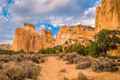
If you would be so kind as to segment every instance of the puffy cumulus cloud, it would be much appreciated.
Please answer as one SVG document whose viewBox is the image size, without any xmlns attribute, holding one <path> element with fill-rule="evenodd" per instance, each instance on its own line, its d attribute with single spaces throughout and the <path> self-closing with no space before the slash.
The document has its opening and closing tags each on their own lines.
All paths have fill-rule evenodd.
<svg viewBox="0 0 120 80">
<path fill-rule="evenodd" d="M 82 10 L 80 9 L 81 7 L 77 5 L 73 5 L 75 6 L 71 8 L 71 10 L 69 11 L 72 11 L 72 8 L 73 8 L 77 9 L 77 13 L 75 10 L 76 13 L 72 12 L 73 13 L 69 12 L 68 10 L 68 15 L 66 12 L 66 15 L 61 16 L 63 17 L 59 16 L 54 16 L 46 17 L 52 22 L 50 23 L 62 25 L 67 24 L 72 25 L 70 24 L 74 25 L 72 24 L 77 24 L 82 23 L 80 24 L 90 25 L 94 27 L 95 25 L 95 20 L 96 10 L 96 6 L 99 5 L 100 1 L 98 0 L 93 0 L 87 1 L 93 4 L 90 4 L 86 3 L 89 5 L 85 5 L 85 2 L 88 0 L 84 1 L 86 0 L 80 0 L 82 1 L 75 0 L 77 1 L 72 1 L 72 4 L 68 5 L 70 8 L 70 5 L 74 4 L 78 4 L 80 1 L 82 5 L 83 2 L 84 5 L 82 9 L 83 9 L 85 9 L 81 11 L 83 12 L 79 11 Z M 86 6 L 90 6 L 91 7 L 86 7 Z M 68 9 L 67 6 L 66 9 Z M 62 14 L 61 11 L 60 14 Z M 93 2 L 95 3 L 92 3 Z M 76 7 L 78 8 L 75 8 Z M 70 15 L 71 14 L 73 15 Z"/>
<path fill-rule="evenodd" d="M 81 18 L 80 17 L 80 22 L 83 24 L 90 25 L 94 27 L 95 27 L 95 22 L 96 12 L 96 8 L 100 3 L 100 1 L 96 1 L 96 3 L 91 7 L 90 7 L 86 10 L 84 12 Z"/>
<path fill-rule="evenodd" d="M 35 15 L 38 15 L 46 13 L 46 14 L 51 11 L 56 9 L 62 6 L 62 7 L 66 5 L 70 0 L 15 0 L 15 3 L 12 7 L 12 12 L 13 12 L 22 16 L 25 15 L 25 16 L 28 15 L 33 15 L 31 16 Z"/>
<path fill-rule="evenodd" d="M 64 17 L 66 16 L 62 17 L 54 16 L 52 16 L 45 18 L 48 19 L 50 22 L 52 24 L 56 27 L 56 25 L 60 25 L 58 26 L 57 27 L 61 27 L 61 26 L 66 24 L 67 25 L 71 25 L 78 22 L 80 23 L 80 17 L 76 18 L 78 17 L 70 16 L 68 16 Z"/>
</svg>

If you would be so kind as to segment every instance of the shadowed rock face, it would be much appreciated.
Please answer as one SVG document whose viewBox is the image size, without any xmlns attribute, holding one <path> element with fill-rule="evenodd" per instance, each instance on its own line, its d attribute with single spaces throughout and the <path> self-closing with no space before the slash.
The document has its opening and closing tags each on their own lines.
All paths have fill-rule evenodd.
<svg viewBox="0 0 120 80">
<path fill-rule="evenodd" d="M 53 39 L 52 41 L 52 37 L 51 33 L 45 30 L 41 29 L 40 32 L 36 32 L 35 29 L 35 27 L 33 25 L 29 24 L 25 24 L 23 28 L 17 28 L 15 34 L 14 40 L 13 41 L 12 50 L 17 51 L 24 50 L 22 51 L 29 52 L 34 52 L 39 50 L 43 48 L 46 48 L 51 46 Z"/>
<path fill-rule="evenodd" d="M 102 0 L 101 5 L 97 7 L 96 12 L 96 26 L 98 30 L 105 29 L 116 29 L 120 27 L 120 7 L 119 3 L 120 5 L 120 0 Z"/>
</svg>

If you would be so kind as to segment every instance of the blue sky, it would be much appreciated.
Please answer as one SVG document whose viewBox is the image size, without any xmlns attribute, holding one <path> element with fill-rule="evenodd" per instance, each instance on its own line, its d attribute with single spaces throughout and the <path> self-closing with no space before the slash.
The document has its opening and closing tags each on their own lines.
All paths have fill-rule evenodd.
<svg viewBox="0 0 120 80">
<path fill-rule="evenodd" d="M 25 23 L 31 23 L 35 25 L 36 27 L 36 29 L 38 32 L 41 27 L 45 27 L 47 29 L 52 31 L 53 36 L 55 36 L 55 35 L 58 31 L 61 26 L 61 25 L 65 24 L 69 24 L 69 25 L 73 24 L 77 24 L 79 23 L 87 25 L 94 25 L 95 17 L 95 7 L 101 2 L 98 0 L 0 0 L 0 43 L 10 42 L 13 38 L 14 37 L 13 35 L 15 31 L 16 28 L 20 27 Z"/>
</svg>

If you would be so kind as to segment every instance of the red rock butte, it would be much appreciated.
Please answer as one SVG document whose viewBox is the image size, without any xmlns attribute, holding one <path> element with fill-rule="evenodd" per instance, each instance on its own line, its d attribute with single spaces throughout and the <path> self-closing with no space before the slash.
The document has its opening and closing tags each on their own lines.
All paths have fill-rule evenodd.
<svg viewBox="0 0 120 80">
<path fill-rule="evenodd" d="M 35 27 L 31 24 L 24 24 L 24 27 L 22 28 L 17 28 L 15 34 L 14 40 L 13 41 L 12 50 L 17 51 L 18 51 L 22 50 L 26 52 L 34 52 L 40 50 L 42 48 L 52 47 L 50 46 L 54 44 L 52 42 L 53 40 L 53 39 L 50 31 L 46 31 L 45 29 L 41 29 L 40 32 L 36 32 L 35 29 Z"/>
<path fill-rule="evenodd" d="M 96 33 L 103 29 L 109 29 L 111 30 L 118 29 L 116 30 L 120 29 L 120 0 L 102 0 L 100 5 L 96 8 L 96 27 L 94 28 L 90 26 L 80 25 L 82 24 L 70 26 L 65 26 L 61 27 L 61 28 L 57 35 L 55 39 L 54 40 L 50 31 L 46 31 L 45 29 L 41 29 L 40 32 L 36 32 L 35 29 L 34 25 L 30 24 L 25 24 L 23 28 L 17 28 L 15 34 L 14 40 L 13 41 L 12 50 L 17 51 L 22 50 L 26 52 L 33 52 L 41 50 L 39 49 L 50 48 L 58 45 L 71 44 L 69 45 L 76 43 L 74 42 L 78 42 L 84 45 L 88 44 L 89 42 L 94 40 L 94 37 Z"/>
</svg>

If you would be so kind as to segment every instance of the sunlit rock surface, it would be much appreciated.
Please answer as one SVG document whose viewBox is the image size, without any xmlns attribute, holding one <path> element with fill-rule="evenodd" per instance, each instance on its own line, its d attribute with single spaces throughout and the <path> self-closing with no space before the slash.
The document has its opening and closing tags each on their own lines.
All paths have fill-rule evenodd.
<svg viewBox="0 0 120 80">
<path fill-rule="evenodd" d="M 87 26 L 79 24 L 80 25 L 68 26 L 63 26 L 58 33 L 56 38 L 55 45 L 60 45 L 69 44 L 73 44 L 77 42 L 81 43 L 81 44 L 85 45 L 90 41 L 94 40 L 95 30 L 95 29 L 90 26 Z"/>
<path fill-rule="evenodd" d="M 39 50 L 43 48 L 51 47 L 52 42 L 53 40 L 52 41 L 52 36 L 51 32 L 44 30 L 46 29 L 41 29 L 40 32 L 36 32 L 35 29 L 35 27 L 31 24 L 25 24 L 23 28 L 17 28 L 15 34 L 14 40 L 13 41 L 12 50 L 17 51 L 24 50 L 22 51 L 29 52 L 34 52 Z"/>
<path fill-rule="evenodd" d="M 102 0 L 101 3 L 101 5 L 97 7 L 96 12 L 96 26 L 98 31 L 100 31 L 102 29 L 110 29 L 111 30 L 120 28 L 120 7 L 119 3 L 120 5 L 120 0 Z"/>
</svg>

